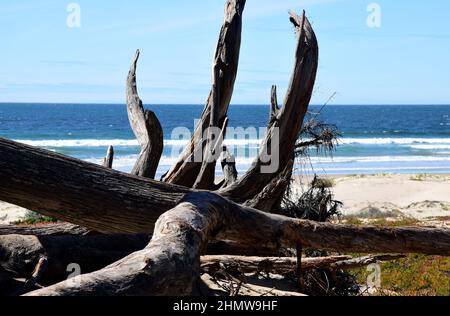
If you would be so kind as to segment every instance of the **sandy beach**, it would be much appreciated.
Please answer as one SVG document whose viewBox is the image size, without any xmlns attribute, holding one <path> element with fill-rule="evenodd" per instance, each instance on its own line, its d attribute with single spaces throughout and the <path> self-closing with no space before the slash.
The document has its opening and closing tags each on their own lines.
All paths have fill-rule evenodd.
<svg viewBox="0 0 450 316">
<path fill-rule="evenodd" d="M 450 175 L 415 175 L 393 174 L 380 174 L 378 175 L 358 175 L 329 177 L 334 184 L 333 191 L 336 199 L 344 203 L 342 211 L 344 217 L 355 217 L 364 219 L 395 218 L 409 217 L 435 225 L 448 225 L 450 221 Z M 300 183 L 297 179 L 295 187 L 299 188 Z"/>
<path fill-rule="evenodd" d="M 335 199 L 343 202 L 344 206 L 342 210 L 344 217 L 351 216 L 366 219 L 411 217 L 435 225 L 441 224 L 450 225 L 450 175 L 414 175 L 392 174 L 382 174 L 378 175 L 360 175 L 331 177 L 334 184 Z M 0 224 L 8 224 L 19 220 L 25 216 L 27 210 L 0 201 Z M 297 179 L 295 189 L 299 190 L 300 184 Z"/>
<path fill-rule="evenodd" d="M 8 224 L 21 220 L 26 214 L 27 210 L 10 204 L 6 203 L 0 201 L 0 224 Z"/>
</svg>

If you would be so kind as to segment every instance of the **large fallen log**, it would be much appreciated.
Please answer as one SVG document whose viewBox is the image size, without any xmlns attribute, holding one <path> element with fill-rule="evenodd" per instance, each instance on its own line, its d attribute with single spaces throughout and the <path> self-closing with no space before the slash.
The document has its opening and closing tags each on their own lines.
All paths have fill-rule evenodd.
<svg viewBox="0 0 450 316">
<path fill-rule="evenodd" d="M 93 236 L 71 235 L 58 236 L 52 235 L 42 236 L 7 235 L 5 236 L 0 236 L 0 268 L 9 273 L 10 277 L 29 279 L 32 275 L 35 268 L 41 258 L 47 258 L 45 274 L 39 275 L 41 284 L 48 285 L 65 280 L 69 274 L 67 270 L 69 264 L 77 264 L 80 268 L 82 273 L 87 273 L 95 271 L 104 267 L 126 256 L 135 251 L 142 249 L 149 241 L 150 237 L 146 235 L 119 235 L 109 236 L 103 235 Z"/>
<path fill-rule="evenodd" d="M 207 273 L 212 274 L 223 269 L 222 266 L 228 271 L 238 271 L 242 273 L 249 273 L 264 272 L 268 273 L 273 272 L 279 273 L 294 272 L 297 265 L 297 258 L 293 257 L 258 257 L 236 256 L 225 256 L 205 256 L 201 257 L 201 267 L 202 271 Z M 330 256 L 332 257 L 302 258 L 301 262 L 303 270 L 317 269 L 327 267 L 338 262 L 353 259 L 349 256 Z"/>
<path fill-rule="evenodd" d="M 157 219 L 166 211 L 176 206 L 190 190 L 180 187 L 132 176 L 39 149 L 0 139 L 0 199 L 55 218 L 72 222 L 103 233 L 127 233 L 134 234 L 151 232 Z M 243 207 L 222 198 L 223 207 L 244 210 L 240 219 L 236 219 L 236 235 L 228 233 L 224 236 L 215 236 L 225 240 L 233 240 L 245 244 L 251 244 L 277 248 L 280 246 L 280 234 L 292 233 L 290 240 L 316 248 L 365 252 L 407 253 L 412 252 L 447 255 L 449 250 L 447 241 L 448 231 L 444 229 L 414 228 L 393 228 L 357 227 L 301 221 L 276 216 L 272 222 L 268 221 L 258 222 L 262 215 L 252 209 Z M 281 222 L 287 226 L 277 230 Z M 39 170 L 39 176 L 32 176 L 36 171 Z M 266 239 L 271 233 L 275 235 L 270 239 Z"/>
<path fill-rule="evenodd" d="M 213 256 L 205 256 L 201 257 L 201 268 L 203 272 L 212 274 L 225 268 L 228 271 L 238 271 L 242 273 L 270 272 L 279 273 L 294 272 L 297 267 L 297 258 L 293 257 L 260 257 L 234 256 L 217 255 Z M 317 269 L 348 270 L 366 266 L 375 263 L 393 261 L 404 258 L 404 255 L 371 255 L 363 257 L 353 258 L 350 256 L 335 256 L 325 257 L 303 258 L 301 260 L 302 271 Z"/>
<path fill-rule="evenodd" d="M 83 227 L 67 223 L 56 223 L 54 224 L 36 225 L 32 226 L 26 225 L 27 226 L 5 225 L 0 225 L 0 236 L 9 235 L 25 235 L 44 236 L 67 235 L 89 235 L 94 233 L 90 230 Z"/>
<path fill-rule="evenodd" d="M 161 216 L 156 225 L 152 240 L 144 250 L 135 253 L 99 271 L 77 277 L 50 287 L 30 293 L 30 295 L 141 295 L 190 295 L 194 286 L 200 275 L 200 257 L 206 248 L 209 240 L 216 237 L 241 239 L 255 244 L 294 243 L 320 249 L 367 253 L 373 252 L 392 253 L 413 253 L 436 254 L 450 257 L 450 230 L 446 229 L 357 227 L 303 221 L 266 213 L 238 205 L 212 193 L 199 192 L 187 194 L 178 206 Z"/>
<path fill-rule="evenodd" d="M 126 233 L 151 233 L 155 222 L 166 211 L 176 206 L 178 201 L 190 190 L 184 188 L 118 172 L 113 170 L 48 151 L 24 145 L 0 138 L 0 200 L 67 222 L 79 225 L 105 234 Z"/>
</svg>

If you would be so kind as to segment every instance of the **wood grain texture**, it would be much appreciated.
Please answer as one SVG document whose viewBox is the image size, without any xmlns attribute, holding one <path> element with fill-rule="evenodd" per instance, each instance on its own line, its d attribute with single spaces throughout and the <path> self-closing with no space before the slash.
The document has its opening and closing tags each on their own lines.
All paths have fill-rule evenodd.
<svg viewBox="0 0 450 316">
<path fill-rule="evenodd" d="M 137 161 L 131 173 L 135 175 L 147 178 L 154 179 L 163 151 L 163 130 L 157 116 L 151 111 L 144 109 L 142 101 L 139 97 L 137 89 L 136 70 L 140 52 L 138 49 L 131 65 L 127 80 L 127 111 L 131 127 L 141 147 L 141 151 Z"/>
<path fill-rule="evenodd" d="M 144 250 L 135 253 L 99 271 L 74 278 L 70 282 L 66 281 L 28 294 L 33 296 L 102 295 L 190 295 L 200 275 L 200 257 L 206 248 L 209 240 L 215 237 L 240 240 L 259 245 L 274 243 L 280 244 L 288 242 L 319 249 L 355 252 L 412 253 L 420 253 L 450 256 L 450 229 L 355 227 L 343 225 L 326 224 L 293 219 L 265 213 L 238 205 L 212 193 L 206 192 L 198 192 L 185 195 L 178 206 L 161 216 L 156 226 L 152 240 Z"/>
<path fill-rule="evenodd" d="M 83 227 L 67 223 L 54 223 L 56 224 L 51 224 L 31 226 L 0 225 L 0 236 L 9 235 L 23 235 L 46 236 L 69 235 L 89 235 L 94 233 L 90 230 Z"/>
<path fill-rule="evenodd" d="M 107 149 L 107 154 L 103 161 L 103 167 L 112 169 L 113 164 L 114 154 L 114 150 L 113 146 L 109 146 L 108 151 Z"/>
<path fill-rule="evenodd" d="M 6 140 L 0 138 L 0 200 L 49 216 L 105 234 L 126 233 L 151 233 L 155 222 L 163 213 L 177 205 L 184 194 L 191 191 L 185 188 L 135 176 L 130 175 L 48 151 Z"/>
<path fill-rule="evenodd" d="M 203 150 L 203 132 L 210 126 L 212 113 L 216 117 L 213 119 L 217 122 L 217 126 L 221 126 L 226 118 L 233 91 L 238 69 L 241 42 L 242 22 L 242 17 L 246 0 L 227 0 L 225 6 L 225 13 L 224 22 L 220 32 L 214 59 L 213 72 L 220 65 L 220 70 L 216 83 L 212 88 L 203 111 L 200 122 L 196 127 L 194 134 L 189 144 L 171 169 L 163 179 L 166 182 L 181 185 L 187 187 L 193 187 L 202 166 L 202 161 L 194 161 L 193 157 L 196 153 L 196 150 Z M 217 98 L 217 106 L 213 107 L 215 98 Z M 214 92 L 219 90 L 219 95 Z"/>
<path fill-rule="evenodd" d="M 272 117 L 270 127 L 261 146 L 260 154 L 245 175 L 231 186 L 223 190 L 219 191 L 221 195 L 228 197 L 232 200 L 237 201 L 242 203 L 253 198 L 262 192 L 267 185 L 282 172 L 283 172 L 288 164 L 294 157 L 295 145 L 298 139 L 311 98 L 315 82 L 318 65 L 319 51 L 317 40 L 314 31 L 304 13 L 302 17 L 292 14 L 290 16 L 294 23 L 298 38 L 293 71 L 285 98 L 284 105 L 278 114 L 276 119 Z M 267 155 L 272 154 L 272 164 L 276 156 L 279 160 L 274 172 L 269 172 L 263 169 L 265 165 L 262 155 Z M 271 144 L 277 140 L 279 144 L 277 151 L 279 152 L 271 153 Z"/>
</svg>

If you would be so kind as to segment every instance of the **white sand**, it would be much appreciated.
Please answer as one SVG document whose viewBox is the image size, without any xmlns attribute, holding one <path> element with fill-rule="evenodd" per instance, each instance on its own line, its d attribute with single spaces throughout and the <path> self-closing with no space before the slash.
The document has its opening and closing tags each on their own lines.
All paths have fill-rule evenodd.
<svg viewBox="0 0 450 316">
<path fill-rule="evenodd" d="M 334 190 L 336 199 L 344 202 L 344 215 L 359 215 L 370 210 L 374 211 L 397 213 L 416 218 L 421 220 L 433 217 L 450 217 L 450 176 L 446 175 L 375 175 L 373 176 L 352 176 L 334 179 L 335 185 Z"/>
<path fill-rule="evenodd" d="M 27 210 L 24 209 L 13 205 L 2 202 L 0 202 L 0 224 L 10 224 L 10 223 L 18 221 L 24 218 L 26 214 Z"/>
<path fill-rule="evenodd" d="M 344 216 L 354 216 L 362 218 L 410 217 L 420 220 L 430 221 L 437 217 L 441 218 L 440 222 L 450 222 L 450 175 L 410 175 L 388 174 L 386 175 L 350 176 L 334 177 L 330 177 L 333 181 L 335 185 L 333 191 L 335 195 L 335 199 L 344 202 L 342 210 Z M 295 187 L 298 191 L 300 187 L 298 179 Z"/>
</svg>

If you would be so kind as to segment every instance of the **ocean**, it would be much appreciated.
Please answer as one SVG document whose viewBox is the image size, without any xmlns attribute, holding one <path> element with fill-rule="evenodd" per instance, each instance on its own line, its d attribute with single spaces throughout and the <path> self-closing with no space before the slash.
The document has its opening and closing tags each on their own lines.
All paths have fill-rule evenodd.
<svg viewBox="0 0 450 316">
<path fill-rule="evenodd" d="M 322 112 L 320 119 L 326 123 L 336 125 L 343 134 L 338 146 L 332 155 L 324 156 L 313 153 L 308 161 L 300 161 L 297 165 L 299 172 L 333 175 L 347 174 L 400 173 L 450 173 L 450 106 L 440 105 L 328 105 Z M 113 145 L 115 149 L 114 169 L 126 172 L 130 172 L 139 152 L 139 146 L 130 128 L 125 105 L 73 104 L 12 104 L 2 103 L 0 107 L 0 137 L 43 148 L 94 163 L 101 163 L 109 145 Z M 260 140 L 264 135 L 264 129 L 267 125 L 269 107 L 265 105 L 232 105 L 229 112 L 230 126 L 241 133 L 240 137 L 229 136 L 226 142 L 236 157 L 239 174 L 245 172 L 257 154 Z M 165 173 L 175 161 L 194 128 L 195 120 L 199 118 L 203 109 L 203 105 L 152 105 L 147 107 L 156 113 L 164 129 L 165 148 L 158 172 L 158 177 Z M 322 106 L 311 106 L 311 112 L 318 111 Z M 216 170 L 220 175 L 220 167 Z"/>
</svg>

